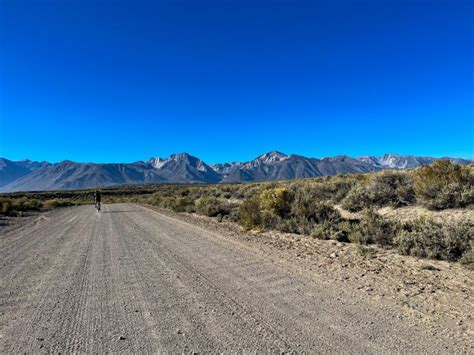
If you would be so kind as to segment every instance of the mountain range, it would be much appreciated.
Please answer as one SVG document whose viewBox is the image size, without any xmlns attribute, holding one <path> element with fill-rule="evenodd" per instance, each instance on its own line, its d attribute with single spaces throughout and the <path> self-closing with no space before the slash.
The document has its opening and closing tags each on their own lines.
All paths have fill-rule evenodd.
<svg viewBox="0 0 474 355">
<path fill-rule="evenodd" d="M 386 154 L 382 156 L 365 156 L 353 158 L 344 155 L 318 159 L 272 151 L 247 162 L 234 162 L 208 165 L 203 161 L 186 153 L 174 154 L 167 158 L 158 157 L 132 163 L 79 163 L 67 160 L 58 163 L 38 162 L 29 160 L 13 161 L 0 157 L 0 192 L 82 189 L 136 184 L 159 183 L 225 183 L 282 180 L 313 177 L 346 173 L 364 173 L 387 169 L 407 169 L 429 164 L 440 158 L 409 156 Z M 474 159 L 446 158 L 458 164 L 472 164 Z"/>
</svg>

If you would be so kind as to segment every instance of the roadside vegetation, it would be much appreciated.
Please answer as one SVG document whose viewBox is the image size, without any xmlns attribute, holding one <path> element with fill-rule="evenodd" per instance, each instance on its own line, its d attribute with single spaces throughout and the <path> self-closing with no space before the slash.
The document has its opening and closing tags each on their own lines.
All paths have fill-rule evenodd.
<svg viewBox="0 0 474 355">
<path fill-rule="evenodd" d="M 0 215 L 12 217 L 18 217 L 24 215 L 25 212 L 39 211 L 61 207 L 70 206 L 76 204 L 71 201 L 67 199 L 59 199 L 59 198 L 44 200 L 42 201 L 38 199 L 27 197 L 26 196 L 18 198 L 2 197 L 0 195 Z"/>
<path fill-rule="evenodd" d="M 363 254 L 370 253 L 373 245 L 394 249 L 405 255 L 454 261 L 460 261 L 469 267 L 473 268 L 474 223 L 472 219 L 461 221 L 435 221 L 428 218 L 419 218 L 404 222 L 384 217 L 377 212 L 379 208 L 389 206 L 396 209 L 407 206 L 419 206 L 431 210 L 458 208 L 472 209 L 474 205 L 474 165 L 466 166 L 456 165 L 447 160 L 440 160 L 431 165 L 410 171 L 385 171 L 368 174 L 342 175 L 300 180 L 241 184 L 189 185 L 149 185 L 102 189 L 103 203 L 128 202 L 143 203 L 180 212 L 195 213 L 225 221 L 238 223 L 244 230 L 257 232 L 270 230 L 307 235 L 316 238 L 355 243 Z M 0 197 L 0 214 L 10 216 L 17 216 L 26 211 L 93 203 L 93 190 L 5 194 Z M 357 218 L 344 218 L 339 210 L 356 212 Z"/>
</svg>

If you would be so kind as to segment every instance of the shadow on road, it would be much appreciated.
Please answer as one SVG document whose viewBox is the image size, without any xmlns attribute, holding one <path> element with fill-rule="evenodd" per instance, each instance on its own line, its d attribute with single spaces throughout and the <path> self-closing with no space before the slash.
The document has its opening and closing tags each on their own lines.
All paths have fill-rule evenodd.
<svg viewBox="0 0 474 355">
<path fill-rule="evenodd" d="M 123 210 L 121 211 L 102 211 L 99 213 L 127 213 L 134 212 L 138 212 L 141 210 Z"/>
</svg>

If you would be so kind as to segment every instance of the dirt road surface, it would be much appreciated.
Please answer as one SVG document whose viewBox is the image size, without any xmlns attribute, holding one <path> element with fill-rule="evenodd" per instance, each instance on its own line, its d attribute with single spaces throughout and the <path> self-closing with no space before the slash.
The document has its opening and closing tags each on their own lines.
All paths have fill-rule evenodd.
<svg viewBox="0 0 474 355">
<path fill-rule="evenodd" d="M 446 352 L 469 351 L 468 344 L 456 342 L 446 333 L 426 330 L 423 325 L 388 311 L 369 298 L 345 298 L 339 287 L 319 283 L 317 274 L 304 274 L 266 254 L 220 234 L 137 205 L 129 204 L 105 205 L 101 213 L 96 213 L 92 206 L 64 208 L 39 215 L 13 228 L 2 230 L 0 242 L 0 353 L 18 352 L 87 353 L 120 352 L 217 352 L 252 351 L 309 353 L 330 351 L 339 352 Z"/>
</svg>

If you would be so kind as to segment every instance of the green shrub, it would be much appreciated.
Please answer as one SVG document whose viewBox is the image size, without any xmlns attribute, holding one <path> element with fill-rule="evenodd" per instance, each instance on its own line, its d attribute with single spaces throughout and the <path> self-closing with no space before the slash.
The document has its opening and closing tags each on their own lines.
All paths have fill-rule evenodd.
<svg viewBox="0 0 474 355">
<path fill-rule="evenodd" d="M 335 203 L 338 203 L 343 200 L 354 184 L 353 179 L 338 179 L 338 180 L 326 183 L 324 191 L 327 193 L 327 200 L 331 199 L 330 200 Z"/>
<path fill-rule="evenodd" d="M 390 206 L 399 207 L 411 204 L 415 201 L 415 196 L 413 186 L 413 179 L 407 172 L 389 171 L 385 171 L 375 175 L 364 185 L 360 184 L 354 185 L 342 202 L 343 208 L 352 212 L 357 212 L 367 208 L 378 206 L 378 207 L 390 205 Z"/>
<path fill-rule="evenodd" d="M 283 217 L 288 216 L 291 210 L 291 204 L 293 200 L 294 196 L 292 191 L 287 188 L 283 187 L 276 187 L 278 188 L 267 189 L 263 191 L 260 195 L 260 208 L 269 212 L 276 216 Z"/>
<path fill-rule="evenodd" d="M 53 200 L 48 200 L 43 203 L 44 207 L 49 208 L 53 208 L 64 207 L 73 205 L 73 203 L 71 201 L 67 200 L 55 199 L 51 199 Z"/>
<path fill-rule="evenodd" d="M 221 221 L 234 222 L 238 223 L 238 214 L 239 208 L 238 210 L 238 205 L 231 205 L 231 207 L 228 214 L 226 214 L 222 215 L 222 217 Z"/>
<path fill-rule="evenodd" d="M 309 220 L 318 223 L 328 223 L 332 225 L 335 225 L 341 221 L 341 217 L 340 212 L 330 205 L 325 203 L 316 203 L 312 212 L 309 217 Z"/>
<path fill-rule="evenodd" d="M 318 224 L 314 224 L 309 234 L 315 238 L 326 240 L 330 239 L 339 241 L 344 242 L 348 241 L 346 232 L 340 229 L 338 224 L 336 224 L 326 221 Z"/>
<path fill-rule="evenodd" d="M 7 199 L 1 199 L 0 202 L 0 210 L 1 214 L 7 216 L 11 216 L 15 215 L 14 212 L 12 205 L 11 200 Z"/>
<path fill-rule="evenodd" d="M 325 240 L 331 239 L 332 229 L 330 225 L 326 223 L 322 223 L 322 224 L 313 224 L 310 233 L 310 235 L 314 238 Z"/>
<path fill-rule="evenodd" d="M 471 244 L 474 237 L 474 225 L 468 222 L 453 222 L 441 224 L 425 218 L 419 218 L 419 219 L 405 225 L 395 238 L 394 243 L 401 254 L 422 257 L 455 261 L 459 259 L 462 255 L 471 250 Z"/>
<path fill-rule="evenodd" d="M 287 218 L 282 219 L 282 218 L 278 219 L 274 228 L 285 233 L 304 234 L 309 234 L 309 231 L 305 233 L 302 232 L 302 228 L 301 223 L 298 222 L 295 218 L 291 217 Z"/>
<path fill-rule="evenodd" d="M 228 203 L 224 200 L 212 197 L 203 196 L 196 200 L 195 205 L 195 209 L 196 213 L 205 215 L 209 217 L 215 217 L 219 215 L 222 216 L 230 214 L 230 207 Z"/>
<path fill-rule="evenodd" d="M 10 198 L 0 197 L 0 214 L 7 216 L 18 216 L 22 214 L 22 212 L 31 211 L 36 211 L 40 210 L 43 206 L 42 202 L 36 199 L 24 197 L 16 198 Z"/>
<path fill-rule="evenodd" d="M 291 185 L 292 190 L 298 193 L 310 196 L 313 199 L 320 202 L 327 202 L 338 203 L 343 199 L 354 184 L 353 180 L 346 179 L 342 179 L 338 177 L 329 177 L 331 178 L 323 181 L 314 181 L 310 182 L 306 181 L 302 182 L 293 182 Z"/>
<path fill-rule="evenodd" d="M 241 204 L 239 208 L 238 219 L 240 225 L 246 230 L 250 230 L 259 227 L 261 227 L 262 223 L 262 215 L 260 209 L 260 202 L 259 198 L 254 197 L 246 200 Z"/>
<path fill-rule="evenodd" d="M 353 186 L 342 201 L 341 206 L 346 210 L 353 212 L 357 212 L 362 210 L 372 205 L 369 194 L 363 185 L 358 184 Z"/>
<path fill-rule="evenodd" d="M 319 200 L 315 199 L 310 190 L 306 189 L 296 192 L 294 200 L 291 209 L 293 218 L 294 232 L 302 234 L 307 234 L 320 239 L 334 239 L 344 241 L 347 239 L 344 232 L 340 231 L 338 224 L 342 219 L 340 213 L 332 206 L 326 202 L 320 202 Z"/>
<path fill-rule="evenodd" d="M 460 263 L 464 265 L 470 269 L 474 270 L 474 240 L 471 240 L 469 249 L 466 250 L 463 254 L 460 259 L 459 258 Z"/>
<path fill-rule="evenodd" d="M 376 254 L 377 253 L 375 248 L 371 247 L 368 247 L 360 244 L 356 244 L 355 250 L 359 255 L 369 259 L 371 259 L 375 258 Z"/>
<path fill-rule="evenodd" d="M 292 204 L 291 209 L 292 215 L 301 220 L 309 220 L 313 215 L 314 207 L 318 202 L 310 192 L 312 191 L 308 189 L 298 189 L 296 191 L 294 200 Z"/>
<path fill-rule="evenodd" d="M 474 203 L 474 167 L 457 165 L 448 160 L 439 160 L 434 162 L 431 166 L 423 166 L 414 173 L 414 189 L 418 201 L 429 208 L 436 209 L 441 209 L 457 207 L 463 207 Z"/>
<path fill-rule="evenodd" d="M 161 202 L 160 206 L 164 208 L 167 208 L 172 210 L 175 212 L 193 212 L 194 210 L 194 204 L 190 198 L 189 197 L 179 196 L 175 196 L 173 197 L 166 197 L 161 200 Z"/>
<path fill-rule="evenodd" d="M 146 201 L 149 204 L 155 206 L 162 206 L 163 202 L 162 199 L 161 194 L 157 193 L 153 193 L 151 196 L 150 195 Z"/>
<path fill-rule="evenodd" d="M 333 230 L 333 232 L 331 236 L 331 239 L 336 240 L 340 242 L 350 242 L 349 236 L 350 236 L 354 229 L 353 224 L 352 222 L 343 220 L 344 221 L 340 221 L 337 225 L 337 229 Z"/>
<path fill-rule="evenodd" d="M 377 244 L 383 246 L 391 246 L 395 237 L 400 225 L 381 216 L 372 209 L 369 209 L 365 211 L 364 215 L 359 224 L 355 225 L 349 236 L 349 240 L 361 244 Z"/>
<path fill-rule="evenodd" d="M 204 215 L 211 217 L 216 217 L 219 213 L 218 202 L 217 198 L 213 197 L 199 197 L 195 202 L 195 209 L 196 213 Z"/>
<path fill-rule="evenodd" d="M 334 207 L 327 203 L 318 201 L 307 191 L 297 191 L 294 198 L 291 208 L 292 215 L 298 220 L 306 221 L 317 224 L 328 221 L 332 223 L 338 223 L 341 219 L 340 213 Z"/>
<path fill-rule="evenodd" d="M 369 197 L 371 203 L 376 206 L 383 206 L 390 205 L 395 207 L 399 207 L 411 204 L 415 201 L 415 196 L 413 188 L 413 179 L 407 172 L 391 171 L 386 171 L 379 174 L 376 174 L 366 187 Z"/>
<path fill-rule="evenodd" d="M 40 210 L 42 206 L 42 203 L 36 199 L 29 199 L 25 197 L 21 198 L 12 200 L 12 205 L 13 209 L 19 211 Z"/>
</svg>

